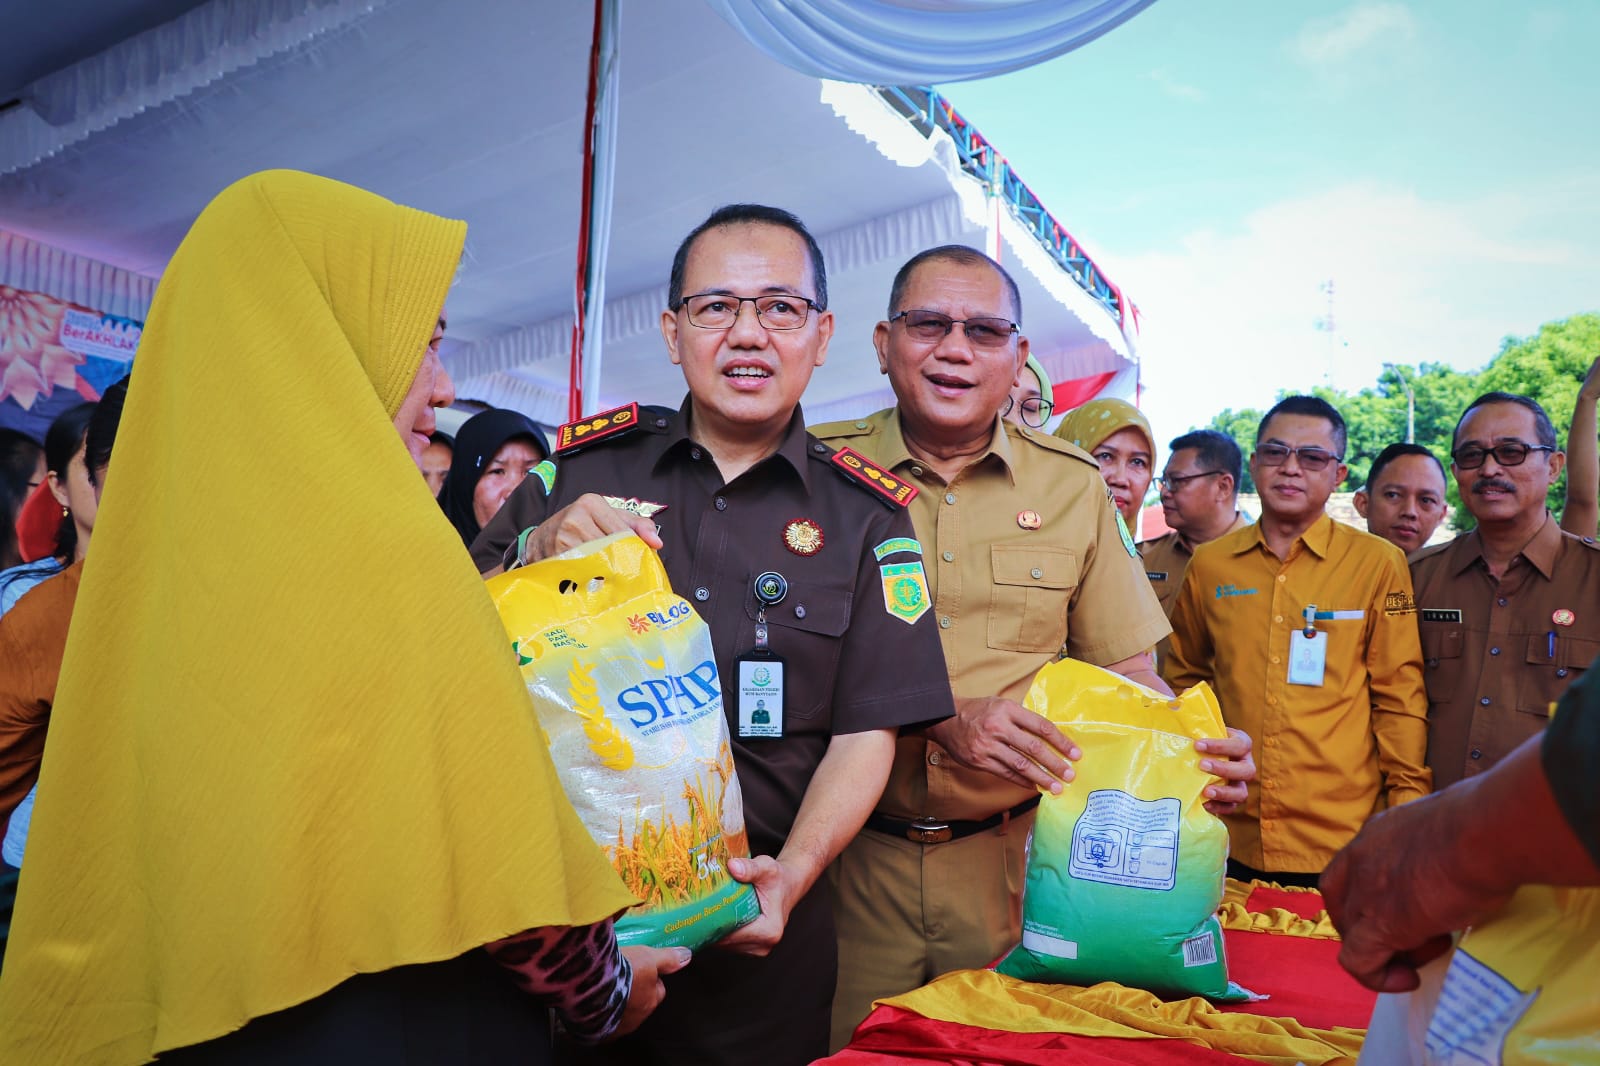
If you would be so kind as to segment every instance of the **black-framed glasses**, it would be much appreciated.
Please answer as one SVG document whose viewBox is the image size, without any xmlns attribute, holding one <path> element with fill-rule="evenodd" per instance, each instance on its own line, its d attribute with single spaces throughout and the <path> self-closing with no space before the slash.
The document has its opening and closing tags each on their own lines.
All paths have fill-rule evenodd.
<svg viewBox="0 0 1600 1066">
<path fill-rule="evenodd" d="M 1476 445 L 1467 445 L 1453 452 L 1451 457 L 1458 468 L 1468 470 L 1481 468 L 1488 457 L 1492 455 L 1497 464 L 1504 467 L 1519 466 L 1526 462 L 1530 452 L 1536 451 L 1553 452 L 1557 449 L 1551 446 L 1535 445 L 1516 440 L 1500 442 L 1488 448 Z"/>
<path fill-rule="evenodd" d="M 754 297 L 742 297 L 720 293 L 703 293 L 684 298 L 682 304 L 692 325 L 706 329 L 728 329 L 736 323 L 744 302 L 752 303 L 760 325 L 770 330 L 797 329 L 805 325 L 811 312 L 817 305 L 815 301 L 797 295 L 779 294 Z"/>
<path fill-rule="evenodd" d="M 1300 467 L 1307 472 L 1316 472 L 1325 469 L 1330 463 L 1342 462 L 1343 457 L 1323 449 L 1312 446 L 1294 448 L 1278 443 L 1270 442 L 1257 445 L 1255 453 L 1264 466 L 1279 466 L 1285 464 L 1291 455 L 1295 456 Z"/>
<path fill-rule="evenodd" d="M 1052 415 L 1054 403 L 1039 396 L 1031 396 L 1023 399 L 1020 404 L 1008 395 L 1006 406 L 1001 413 L 1003 417 L 1009 414 L 1015 405 L 1019 407 L 1019 416 L 1024 424 L 1032 428 L 1042 428 Z"/>
<path fill-rule="evenodd" d="M 1153 480 L 1159 491 L 1165 491 L 1169 489 L 1175 493 L 1186 483 L 1200 478 L 1222 474 L 1225 471 L 1213 470 L 1188 475 L 1170 476 L 1165 475 L 1155 477 Z"/>
<path fill-rule="evenodd" d="M 951 333 L 955 325 L 960 324 L 968 341 L 978 347 L 995 348 L 1006 346 L 1012 335 L 1019 332 L 1018 324 L 1007 319 L 990 316 L 978 316 L 965 319 L 954 319 L 940 312 L 921 309 L 911 309 L 900 312 L 889 319 L 890 324 L 903 319 L 906 332 L 914 339 L 929 343 L 941 341 Z"/>
</svg>

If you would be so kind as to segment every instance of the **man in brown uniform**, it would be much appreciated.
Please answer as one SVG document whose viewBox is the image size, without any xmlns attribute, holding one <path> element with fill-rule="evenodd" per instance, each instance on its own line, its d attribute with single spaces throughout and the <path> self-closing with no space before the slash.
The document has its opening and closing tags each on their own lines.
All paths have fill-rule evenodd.
<svg viewBox="0 0 1600 1066">
<path fill-rule="evenodd" d="M 1474 400 L 1458 422 L 1453 439 L 1452 469 L 1464 505 L 1477 522 L 1475 529 L 1411 557 L 1429 707 L 1429 760 L 1437 789 L 1488 769 L 1548 723 L 1549 708 L 1600 653 L 1600 554 L 1593 540 L 1564 533 L 1546 508 L 1546 492 L 1561 474 L 1565 459 L 1551 421 L 1538 402 L 1523 396 L 1494 391 Z"/>
<path fill-rule="evenodd" d="M 1042 787 L 1059 793 L 1080 753 L 1067 736 L 1019 703 L 1039 668 L 1066 652 L 1164 691 L 1147 652 L 1169 630 L 1093 458 L 1065 441 L 1002 421 L 999 414 L 1028 354 L 1015 285 L 998 264 L 973 249 L 950 245 L 921 253 L 901 268 L 892 288 L 888 319 L 875 326 L 874 343 L 899 404 L 859 421 L 817 427 L 819 437 L 854 450 L 921 490 L 910 506 L 920 546 L 930 561 L 928 583 L 959 716 L 898 741 L 893 772 L 878 808 L 832 870 L 839 926 L 840 984 L 834 1007 L 834 1046 L 841 1046 L 877 997 L 902 993 L 950 970 L 984 966 L 1019 941 L 1024 846 Z M 1253 774 L 1247 737 L 1203 742 L 1218 775 L 1236 780 Z M 1218 781 L 1213 797 L 1227 807 L 1246 796 L 1245 787 Z"/>
<path fill-rule="evenodd" d="M 822 255 L 797 218 L 771 208 L 736 204 L 720 210 L 686 238 L 674 263 L 662 328 L 670 357 L 683 368 L 690 394 L 678 411 L 630 406 L 561 429 L 554 462 L 523 482 L 473 545 L 479 568 L 540 559 L 605 534 L 632 529 L 660 552 L 673 587 L 693 604 L 711 629 L 754 860 L 732 860 L 730 873 L 756 886 L 763 914 L 668 979 L 666 1003 L 634 1036 L 591 1057 L 622 1062 L 807 1063 L 825 1054 L 836 966 L 834 929 L 828 893 L 811 887 L 870 812 L 888 775 L 898 727 L 946 718 L 953 708 L 913 530 L 905 506 L 915 491 L 848 453 L 836 453 L 805 432 L 798 400 L 815 366 L 822 364 L 832 327 Z M 740 661 L 753 661 L 781 679 L 781 697 L 740 705 Z"/>
<path fill-rule="evenodd" d="M 1141 542 L 1138 546 L 1146 574 L 1165 614 L 1169 618 L 1195 547 L 1250 524 L 1250 519 L 1237 509 L 1238 488 L 1242 472 L 1242 454 L 1233 438 L 1216 430 L 1196 430 L 1172 440 L 1163 476 L 1157 478 L 1164 517 L 1170 531 L 1158 538 Z"/>
</svg>

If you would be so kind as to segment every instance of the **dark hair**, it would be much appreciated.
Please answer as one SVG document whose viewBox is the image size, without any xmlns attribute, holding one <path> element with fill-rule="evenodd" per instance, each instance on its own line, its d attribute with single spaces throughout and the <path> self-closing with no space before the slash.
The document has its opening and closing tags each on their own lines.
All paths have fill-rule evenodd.
<svg viewBox="0 0 1600 1066">
<path fill-rule="evenodd" d="M 1426 447 L 1414 443 L 1398 442 L 1386 446 L 1372 462 L 1365 485 L 1365 490 L 1370 492 L 1376 485 L 1383 470 L 1395 460 L 1404 456 L 1423 456 L 1433 461 L 1447 487 L 1448 480 L 1443 465 L 1434 453 Z"/>
<path fill-rule="evenodd" d="M 442 431 L 436 430 L 428 436 L 430 444 L 441 444 L 454 450 L 454 437 Z"/>
<path fill-rule="evenodd" d="M 1234 490 L 1238 491 L 1242 477 L 1242 456 L 1240 448 L 1230 435 L 1213 429 L 1202 429 L 1183 434 L 1169 443 L 1169 456 L 1183 449 L 1195 449 L 1200 465 L 1227 473 L 1233 478 Z"/>
<path fill-rule="evenodd" d="M 1556 431 L 1547 413 L 1539 403 L 1528 396 L 1500 391 L 1493 391 L 1479 396 L 1467 406 L 1457 423 L 1452 435 L 1452 450 L 1457 443 L 1461 426 L 1469 414 L 1478 407 L 1493 404 L 1515 404 L 1528 410 L 1534 414 L 1537 443 L 1545 447 L 1559 448 Z"/>
<path fill-rule="evenodd" d="M 669 280 L 668 307 L 675 312 L 682 306 L 684 278 L 687 257 L 695 241 L 712 228 L 749 224 L 771 225 L 790 230 L 804 241 L 811 263 L 816 291 L 812 298 L 818 310 L 826 310 L 828 302 L 826 271 L 822 253 L 816 241 L 800 219 L 792 213 L 779 208 L 749 203 L 736 203 L 720 207 L 684 238 L 674 254 Z"/>
<path fill-rule="evenodd" d="M 1323 399 L 1307 395 L 1292 395 L 1279 400 L 1259 422 L 1256 438 L 1258 444 L 1271 419 L 1280 414 L 1306 416 L 1324 419 L 1331 424 L 1336 451 L 1342 461 L 1347 444 L 1347 434 L 1345 421 L 1336 408 Z"/>
<path fill-rule="evenodd" d="M 84 445 L 88 428 L 97 406 L 93 401 L 72 406 L 58 415 L 47 430 L 44 449 L 47 469 L 55 474 L 59 480 L 65 481 L 71 460 Z M 77 537 L 76 523 L 70 514 L 64 514 L 58 524 L 53 555 L 70 563 L 75 554 Z"/>
<path fill-rule="evenodd" d="M 1005 283 L 1011 303 L 1014 320 L 1020 327 L 1022 316 L 1020 294 L 1014 279 L 1000 264 L 985 254 L 969 246 L 952 244 L 939 246 L 919 252 L 905 263 L 896 274 L 892 282 L 887 315 L 892 317 L 899 312 L 904 291 L 916 269 L 925 263 L 935 261 L 953 262 L 963 265 L 973 265 L 984 264 L 996 271 Z"/>
<path fill-rule="evenodd" d="M 106 468 L 109 464 L 115 439 L 119 428 L 129 386 L 129 378 L 125 377 L 104 390 L 88 425 L 85 440 L 85 464 L 92 484 L 99 484 L 97 472 Z"/>
<path fill-rule="evenodd" d="M 41 451 L 39 443 L 30 436 L 14 430 L 0 429 L 0 524 L 0 567 L 9 567 L 17 563 L 15 519 L 29 493 L 30 481 L 36 470 Z"/>
</svg>

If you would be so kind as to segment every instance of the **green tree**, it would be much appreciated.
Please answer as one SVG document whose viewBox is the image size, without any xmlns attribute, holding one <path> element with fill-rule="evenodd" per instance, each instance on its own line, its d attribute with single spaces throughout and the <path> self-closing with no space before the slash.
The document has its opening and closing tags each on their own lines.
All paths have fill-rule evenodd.
<svg viewBox="0 0 1600 1066">
<path fill-rule="evenodd" d="M 1248 459 L 1254 447 L 1256 431 L 1264 412 L 1253 408 L 1242 409 L 1238 411 L 1229 408 L 1216 415 L 1205 428 L 1216 430 L 1230 435 L 1238 445 L 1245 459 L 1239 491 L 1246 494 L 1253 494 L 1257 491 L 1250 473 Z"/>
</svg>

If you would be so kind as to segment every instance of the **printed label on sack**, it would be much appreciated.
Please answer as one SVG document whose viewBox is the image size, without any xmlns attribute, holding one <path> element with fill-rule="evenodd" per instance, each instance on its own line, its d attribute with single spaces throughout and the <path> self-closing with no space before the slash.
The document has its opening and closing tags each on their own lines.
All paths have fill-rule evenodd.
<svg viewBox="0 0 1600 1066">
<path fill-rule="evenodd" d="M 1492 969 L 1461 949 L 1451 959 L 1426 1036 L 1427 1061 L 1438 1066 L 1474 1066 L 1502 1062 L 1502 1051 L 1508 1035 L 1538 997 L 1538 990 L 1525 993 Z"/>
<path fill-rule="evenodd" d="M 1145 801 L 1118 790 L 1093 791 L 1073 831 L 1070 875 L 1077 879 L 1152 890 L 1170 890 L 1175 883 L 1182 804 L 1175 798 Z"/>
<path fill-rule="evenodd" d="M 1181 945 L 1184 968 L 1215 964 L 1217 960 L 1216 941 L 1209 929 L 1201 934 L 1183 941 Z"/>
</svg>

